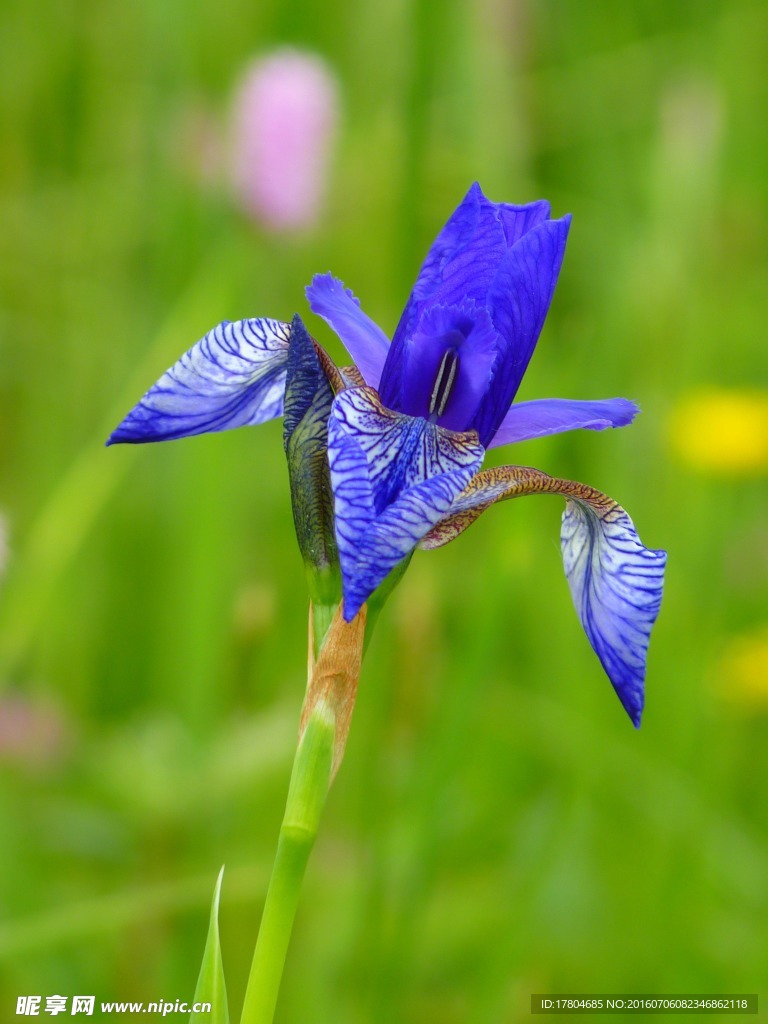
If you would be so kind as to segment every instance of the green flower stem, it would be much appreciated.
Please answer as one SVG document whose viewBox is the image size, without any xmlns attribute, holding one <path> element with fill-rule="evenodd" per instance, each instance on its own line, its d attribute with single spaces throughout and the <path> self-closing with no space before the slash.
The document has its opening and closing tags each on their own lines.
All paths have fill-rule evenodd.
<svg viewBox="0 0 768 1024">
<path fill-rule="evenodd" d="M 289 942 L 305 870 L 317 834 L 320 818 L 330 785 L 335 733 L 335 723 L 333 714 L 322 701 L 313 710 L 296 752 L 284 817 L 282 822 L 274 866 L 268 889 L 244 1003 L 241 1024 L 271 1024 L 273 1018 Z"/>
<path fill-rule="evenodd" d="M 313 604 L 312 609 L 312 618 L 313 650 L 315 661 L 318 658 L 325 639 L 332 622 L 338 606 L 338 599 L 333 603 Z"/>
</svg>

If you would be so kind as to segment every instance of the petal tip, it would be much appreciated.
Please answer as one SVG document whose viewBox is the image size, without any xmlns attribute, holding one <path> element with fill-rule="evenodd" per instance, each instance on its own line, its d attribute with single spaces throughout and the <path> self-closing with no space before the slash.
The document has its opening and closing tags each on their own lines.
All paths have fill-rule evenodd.
<svg viewBox="0 0 768 1024">
<path fill-rule="evenodd" d="M 114 429 L 105 442 L 105 447 L 109 447 L 120 444 L 133 444 L 153 439 L 145 431 L 137 430 L 137 424 L 133 413 L 129 413 L 119 425 Z"/>
<path fill-rule="evenodd" d="M 616 422 L 612 426 L 624 426 L 632 424 L 637 416 L 641 413 L 641 409 L 637 403 L 628 399 L 620 399 L 621 405 L 619 415 Z"/>
<path fill-rule="evenodd" d="M 644 681 L 642 690 L 628 693 L 617 692 L 623 707 L 636 731 L 640 729 L 644 706 Z"/>
<path fill-rule="evenodd" d="M 310 283 L 305 286 L 305 293 L 308 299 L 310 298 L 310 294 L 313 289 L 319 287 L 326 283 L 331 283 L 334 279 L 331 271 L 326 271 L 328 272 L 314 274 Z"/>
</svg>

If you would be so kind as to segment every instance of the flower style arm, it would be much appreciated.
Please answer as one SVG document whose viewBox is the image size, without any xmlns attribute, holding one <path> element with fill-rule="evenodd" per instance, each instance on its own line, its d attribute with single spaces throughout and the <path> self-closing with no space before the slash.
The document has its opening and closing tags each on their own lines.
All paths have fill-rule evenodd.
<svg viewBox="0 0 768 1024">
<path fill-rule="evenodd" d="M 107 444 L 155 442 L 261 423 L 282 415 L 291 325 L 273 319 L 259 318 L 233 322 L 225 321 L 211 330 L 167 371 L 128 414 L 110 437 Z"/>
<path fill-rule="evenodd" d="M 538 470 L 514 465 L 480 472 L 456 500 L 449 514 L 421 540 L 420 548 L 437 548 L 454 539 L 495 502 L 530 494 L 551 493 L 567 498 L 561 531 L 561 545 L 565 572 L 579 619 L 617 694 L 635 726 L 639 726 L 643 708 L 646 659 L 651 630 L 659 613 L 667 552 L 644 547 L 627 512 L 603 493 L 580 483 L 554 478 Z"/>
</svg>

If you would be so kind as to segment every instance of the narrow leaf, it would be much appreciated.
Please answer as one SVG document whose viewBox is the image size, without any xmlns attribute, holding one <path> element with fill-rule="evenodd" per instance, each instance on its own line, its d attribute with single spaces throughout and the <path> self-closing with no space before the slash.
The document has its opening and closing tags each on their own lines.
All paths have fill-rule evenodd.
<svg viewBox="0 0 768 1024">
<path fill-rule="evenodd" d="M 210 1011 L 191 1012 L 189 1024 L 229 1024 L 229 1019 L 225 979 L 219 938 L 218 915 L 221 888 L 224 871 L 223 866 L 217 878 L 212 902 L 208 934 L 193 1002 L 197 1005 L 206 1003 L 211 1005 Z"/>
</svg>

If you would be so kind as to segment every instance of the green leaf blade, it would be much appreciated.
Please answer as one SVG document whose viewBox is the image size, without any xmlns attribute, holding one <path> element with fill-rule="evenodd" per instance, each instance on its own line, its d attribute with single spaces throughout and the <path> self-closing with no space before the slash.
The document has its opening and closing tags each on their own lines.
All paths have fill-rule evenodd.
<svg viewBox="0 0 768 1024">
<path fill-rule="evenodd" d="M 191 1012 L 190 1017 L 190 1024 L 229 1024 L 229 1017 L 226 988 L 218 927 L 218 915 L 221 889 L 224 871 L 222 866 L 217 879 L 212 902 L 208 933 L 194 998 L 194 1004 L 209 1003 L 211 1007 L 210 1012 Z"/>
</svg>

